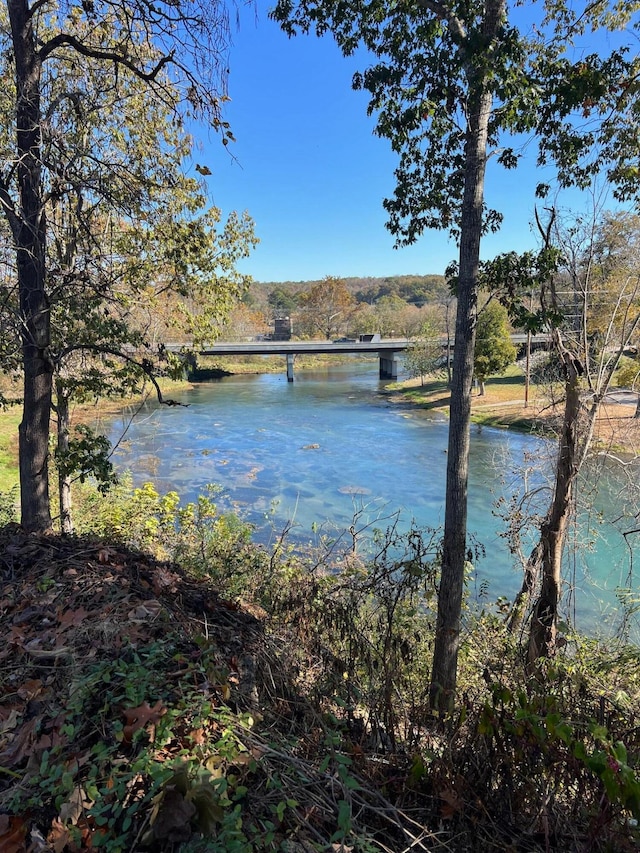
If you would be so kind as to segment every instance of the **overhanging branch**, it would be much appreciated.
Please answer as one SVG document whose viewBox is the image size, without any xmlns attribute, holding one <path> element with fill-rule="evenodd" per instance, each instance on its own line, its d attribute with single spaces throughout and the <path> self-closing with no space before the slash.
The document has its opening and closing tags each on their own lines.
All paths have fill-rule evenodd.
<svg viewBox="0 0 640 853">
<path fill-rule="evenodd" d="M 169 406 L 177 406 L 188 407 L 189 405 L 169 398 L 165 398 L 155 375 L 152 365 L 144 360 L 139 360 L 118 349 L 102 345 L 85 343 L 66 347 L 61 350 L 56 360 L 60 362 L 68 355 L 74 352 L 85 351 L 93 352 L 98 354 L 111 355 L 120 359 L 138 368 L 149 380 L 155 388 L 157 400 L 161 404 Z"/>
<path fill-rule="evenodd" d="M 60 33 L 48 41 L 40 48 L 39 55 L 43 63 L 57 48 L 65 46 L 70 47 L 82 56 L 103 61 L 112 62 L 126 68 L 143 81 L 152 82 L 156 80 L 161 71 L 166 65 L 174 63 L 175 50 L 169 53 L 161 58 L 150 71 L 145 71 L 129 58 L 114 51 L 92 48 L 68 33 Z"/>
</svg>

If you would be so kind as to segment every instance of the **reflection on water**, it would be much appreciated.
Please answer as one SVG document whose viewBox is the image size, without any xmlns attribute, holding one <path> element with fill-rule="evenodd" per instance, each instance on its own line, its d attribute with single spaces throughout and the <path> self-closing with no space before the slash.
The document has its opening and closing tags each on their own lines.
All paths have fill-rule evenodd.
<svg viewBox="0 0 640 853">
<path fill-rule="evenodd" d="M 334 529 L 347 529 L 356 511 L 383 521 L 399 510 L 406 525 L 413 518 L 421 526 L 437 528 L 443 524 L 447 437 L 447 421 L 390 403 L 381 395 L 376 362 L 370 362 L 319 371 L 297 371 L 295 383 L 287 383 L 285 375 L 238 376 L 199 386 L 178 398 L 189 407 L 150 407 L 135 419 L 117 453 L 117 466 L 131 469 L 136 484 L 150 479 L 162 490 L 175 489 L 185 501 L 192 499 L 209 483 L 221 484 L 225 498 L 217 503 L 234 507 L 256 526 L 256 536 L 264 541 L 293 519 L 293 535 L 304 541 L 314 538 L 314 528 L 327 522 Z M 487 556 L 476 566 L 476 592 L 488 584 L 488 597 L 513 596 L 520 584 L 499 515 L 526 486 L 543 489 L 552 465 L 554 445 L 535 437 L 493 429 L 472 427 L 469 504 L 469 529 L 483 545 Z M 621 536 L 592 512 L 576 534 L 581 543 L 580 557 L 568 565 L 570 581 L 576 592 L 574 603 L 583 618 L 598 614 L 603 597 L 609 610 L 616 607 L 615 586 L 627 583 L 631 555 Z M 615 502 L 616 478 L 601 491 L 600 510 Z M 584 545 L 595 531 L 606 536 L 589 553 Z M 120 425 L 114 424 L 111 439 L 118 440 Z M 523 551 L 532 544 L 524 533 Z M 549 500 L 543 490 L 537 500 Z"/>
</svg>

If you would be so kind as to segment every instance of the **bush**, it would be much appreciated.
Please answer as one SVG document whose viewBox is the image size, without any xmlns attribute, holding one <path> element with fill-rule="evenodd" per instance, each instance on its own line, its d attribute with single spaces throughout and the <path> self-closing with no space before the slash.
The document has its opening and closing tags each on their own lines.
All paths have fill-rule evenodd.
<svg viewBox="0 0 640 853">
<path fill-rule="evenodd" d="M 8 524 L 17 522 L 18 516 L 19 488 L 17 484 L 7 491 L 0 491 L 0 528 Z"/>
<path fill-rule="evenodd" d="M 640 380 L 640 362 L 636 359 L 632 359 L 627 357 L 623 357 L 617 370 L 614 377 L 614 382 L 617 387 L 623 387 L 636 388 Z"/>
</svg>

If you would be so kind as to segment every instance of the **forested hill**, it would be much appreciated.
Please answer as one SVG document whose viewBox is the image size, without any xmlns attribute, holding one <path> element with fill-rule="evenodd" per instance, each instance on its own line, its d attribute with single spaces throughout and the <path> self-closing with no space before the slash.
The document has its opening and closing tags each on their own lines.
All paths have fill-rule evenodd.
<svg viewBox="0 0 640 853">
<path fill-rule="evenodd" d="M 358 301 L 373 304 L 385 296 L 397 296 L 409 303 L 417 305 L 436 301 L 441 297 L 448 293 L 445 276 L 432 274 L 430 275 L 402 275 L 386 277 L 349 277 L 340 279 Z M 263 291 L 266 296 L 274 290 L 281 290 L 294 294 L 307 290 L 320 283 L 319 279 L 311 281 L 255 282 L 251 285 L 254 292 Z"/>
</svg>

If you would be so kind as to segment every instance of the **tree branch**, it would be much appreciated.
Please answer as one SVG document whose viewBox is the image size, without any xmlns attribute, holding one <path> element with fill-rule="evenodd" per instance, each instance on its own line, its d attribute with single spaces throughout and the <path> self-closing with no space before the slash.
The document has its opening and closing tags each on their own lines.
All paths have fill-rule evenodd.
<svg viewBox="0 0 640 853">
<path fill-rule="evenodd" d="M 125 56 L 111 51 L 92 48 L 70 34 L 60 33 L 52 38 L 42 46 L 39 52 L 40 59 L 43 63 L 58 47 L 65 46 L 70 47 L 81 55 L 94 59 L 112 62 L 128 69 L 140 79 L 150 83 L 156 80 L 160 72 L 165 66 L 174 62 L 175 51 L 172 51 L 160 59 L 151 71 L 146 72 Z"/>
<path fill-rule="evenodd" d="M 436 0 L 419 0 L 419 5 L 423 8 L 434 13 L 440 19 L 447 22 L 452 31 L 461 39 L 465 39 L 467 35 L 466 29 L 460 18 L 455 15 L 446 5 Z"/>
<path fill-rule="evenodd" d="M 143 372 L 153 385 L 155 389 L 158 402 L 163 405 L 188 407 L 190 405 L 171 399 L 166 399 L 163 394 L 155 375 L 152 366 L 144 360 L 140 361 L 133 357 L 128 355 L 120 350 L 103 345 L 83 343 L 70 346 L 63 348 L 58 355 L 56 361 L 60 362 L 66 356 L 78 351 L 90 351 L 99 354 L 112 355 L 128 363 L 133 365 Z"/>
<path fill-rule="evenodd" d="M 20 221 L 15 209 L 15 205 L 4 180 L 0 181 L 0 206 L 3 210 L 8 221 L 14 239 L 17 239 L 17 237 Z"/>
</svg>

